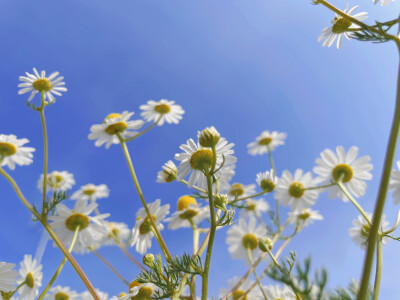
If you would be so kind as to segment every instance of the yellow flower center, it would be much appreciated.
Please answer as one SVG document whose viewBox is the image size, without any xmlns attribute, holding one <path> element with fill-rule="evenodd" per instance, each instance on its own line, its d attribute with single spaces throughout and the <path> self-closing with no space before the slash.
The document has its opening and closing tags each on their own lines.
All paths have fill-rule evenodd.
<svg viewBox="0 0 400 300">
<path fill-rule="evenodd" d="M 55 295 L 55 300 L 67 300 L 69 299 L 69 295 L 65 293 L 61 292 L 57 293 Z"/>
<path fill-rule="evenodd" d="M 339 20 L 336 16 L 334 20 L 337 22 L 332 26 L 332 32 L 336 34 L 340 34 L 347 31 L 352 24 L 352 22 L 344 18 L 339 18 Z"/>
<path fill-rule="evenodd" d="M 46 78 L 40 78 L 33 82 L 33 88 L 38 91 L 41 92 L 47 92 L 51 90 L 52 88 L 51 82 Z"/>
<path fill-rule="evenodd" d="M 275 187 L 275 184 L 272 180 L 268 179 L 264 179 L 260 182 L 260 186 L 264 191 L 269 192 L 273 191 Z"/>
<path fill-rule="evenodd" d="M 368 238 L 370 230 L 370 228 L 369 224 L 364 224 L 360 231 L 360 232 L 363 237 Z"/>
<path fill-rule="evenodd" d="M 347 182 L 351 180 L 353 176 L 353 169 L 347 164 L 339 164 L 335 166 L 335 167 L 332 171 L 332 175 L 335 180 L 336 181 L 338 181 L 341 177 L 342 182 Z"/>
<path fill-rule="evenodd" d="M 83 230 L 88 227 L 90 222 L 89 218 L 85 215 L 80 213 L 74 213 L 66 219 L 65 224 L 68 229 L 74 232 L 75 232 L 79 225 L 79 231 Z"/>
<path fill-rule="evenodd" d="M 163 171 L 165 175 L 164 179 L 165 179 L 166 182 L 171 182 L 175 180 L 176 178 L 176 173 L 174 171 L 170 170 L 166 171 L 168 170 L 163 170 Z"/>
<path fill-rule="evenodd" d="M 305 221 L 306 220 L 311 216 L 309 212 L 303 211 L 302 213 L 298 215 L 298 219 Z"/>
<path fill-rule="evenodd" d="M 256 203 L 250 200 L 247 200 L 246 203 L 247 203 L 246 210 L 250 211 L 254 211 L 255 210 L 257 205 L 256 204 Z"/>
<path fill-rule="evenodd" d="M 112 113 L 108 115 L 105 119 L 105 120 L 113 118 L 118 118 L 122 117 L 121 114 L 117 113 Z"/>
<path fill-rule="evenodd" d="M 154 108 L 155 111 L 161 114 L 165 114 L 171 111 L 169 110 L 171 109 L 169 105 L 165 104 L 158 104 L 160 105 L 156 105 Z"/>
<path fill-rule="evenodd" d="M 231 187 L 229 192 L 230 194 L 231 195 L 236 197 L 239 196 L 243 195 L 245 191 L 244 192 L 244 188 L 242 184 L 238 183 L 233 183 Z"/>
<path fill-rule="evenodd" d="M 141 287 L 138 292 L 135 296 L 131 297 L 131 300 L 146 300 L 151 299 L 151 295 L 153 294 L 153 289 L 150 287 Z M 135 280 L 134 280 L 130 283 L 129 288 L 130 291 L 133 287 L 137 287 L 143 284 L 141 283 L 140 283 Z"/>
<path fill-rule="evenodd" d="M 305 190 L 303 185 L 299 182 L 293 182 L 289 187 L 289 193 L 292 197 L 297 198 L 299 198 L 303 196 Z"/>
<path fill-rule="evenodd" d="M 90 189 L 85 189 L 83 192 L 83 194 L 90 196 L 94 194 L 96 191 L 97 190 L 93 189 L 88 188 Z"/>
<path fill-rule="evenodd" d="M 272 140 L 272 138 L 268 137 L 266 138 L 264 138 L 258 141 L 259 146 L 260 145 L 264 145 L 266 146 L 270 144 Z"/>
<path fill-rule="evenodd" d="M 213 154 L 211 150 L 207 149 L 201 149 L 193 153 L 190 159 L 190 164 L 193 169 L 198 170 L 206 170 L 210 168 L 210 167 L 213 163 Z"/>
<path fill-rule="evenodd" d="M 197 215 L 198 213 L 198 211 L 190 209 L 187 210 L 178 216 L 182 219 L 187 219 L 187 220 L 191 219 Z"/>
<path fill-rule="evenodd" d="M 34 286 L 34 278 L 32 273 L 30 273 L 32 272 L 28 273 L 25 279 L 26 284 L 29 288 L 33 288 Z"/>
<path fill-rule="evenodd" d="M 152 224 L 150 219 L 147 215 L 144 220 L 140 226 L 139 229 L 140 234 L 145 234 L 149 233 L 152 229 Z M 152 217 L 155 222 L 156 218 L 153 214 L 152 216 Z"/>
<path fill-rule="evenodd" d="M 178 211 L 183 210 L 189 208 L 189 205 L 192 204 L 197 205 L 196 199 L 190 196 L 186 195 L 184 196 L 183 196 L 178 199 L 177 206 Z"/>
<path fill-rule="evenodd" d="M 128 126 L 126 122 L 125 121 L 121 121 L 110 125 L 105 128 L 105 132 L 110 135 L 114 135 L 115 134 L 120 133 L 126 130 Z"/>
<path fill-rule="evenodd" d="M 17 151 L 17 146 L 16 146 L 13 144 L 4 142 L 0 142 L 0 157 L 3 156 L 9 156 L 14 155 Z"/>
<path fill-rule="evenodd" d="M 238 299 L 245 294 L 245 291 L 243 290 L 236 290 L 232 295 L 232 300 L 236 300 Z M 247 300 L 247 295 L 242 298 L 242 299 Z"/>
<path fill-rule="evenodd" d="M 258 245 L 258 241 L 257 237 L 254 234 L 248 233 L 244 235 L 242 239 L 242 243 L 244 247 L 244 248 L 254 250 Z"/>
</svg>

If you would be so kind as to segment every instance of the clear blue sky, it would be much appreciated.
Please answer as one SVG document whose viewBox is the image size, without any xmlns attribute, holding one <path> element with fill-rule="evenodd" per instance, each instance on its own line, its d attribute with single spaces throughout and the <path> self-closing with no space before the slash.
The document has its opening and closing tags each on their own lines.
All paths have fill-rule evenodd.
<svg viewBox="0 0 400 300">
<path fill-rule="evenodd" d="M 173 99 L 187 111 L 180 125 L 165 125 L 140 138 L 131 148 L 135 165 L 146 197 L 150 202 L 158 198 L 175 208 L 176 198 L 190 191 L 178 184 L 162 185 L 155 183 L 156 174 L 162 164 L 172 157 L 187 139 L 196 137 L 197 130 L 213 125 L 234 145 L 238 159 L 236 180 L 248 184 L 255 181 L 255 174 L 268 168 L 267 157 L 250 157 L 245 147 L 264 129 L 288 132 L 287 144 L 274 152 L 278 170 L 312 169 L 320 152 L 326 148 L 358 146 L 362 155 L 371 155 L 374 179 L 360 202 L 367 211 L 373 210 L 394 105 L 395 85 L 398 59 L 394 45 L 389 43 L 377 45 L 344 40 L 342 50 L 322 48 L 317 39 L 322 29 L 328 25 L 333 15 L 323 7 L 310 5 L 310 1 L 220 0 L 165 1 L 143 0 L 4 1 L 0 0 L 0 73 L 1 91 L 0 132 L 28 138 L 36 149 L 34 164 L 28 167 L 18 167 L 12 174 L 20 184 L 25 195 L 34 202 L 41 198 L 35 185 L 42 171 L 42 136 L 39 115 L 26 107 L 24 102 L 27 97 L 17 95 L 18 76 L 35 67 L 51 72 L 57 70 L 65 77 L 68 92 L 46 111 L 49 130 L 49 170 L 66 170 L 74 174 L 78 187 L 91 182 L 97 184 L 106 183 L 110 188 L 112 197 L 100 201 L 100 210 L 111 213 L 111 220 L 127 222 L 132 227 L 140 204 L 132 185 L 120 147 L 98 148 L 87 137 L 91 125 L 97 123 L 109 113 L 130 110 L 137 112 L 140 105 L 151 99 Z M 323 193 L 315 206 L 326 219 L 314 227 L 309 227 L 292 242 L 288 250 L 296 250 L 300 259 L 312 254 L 314 268 L 327 267 L 330 272 L 329 286 L 347 285 L 351 278 L 359 278 L 364 254 L 352 241 L 347 232 L 357 214 L 354 207 L 339 200 L 331 200 Z M 0 261 L 19 263 L 25 253 L 34 254 L 41 232 L 40 224 L 35 224 L 6 181 L 0 179 L 2 208 L 0 212 Z M 242 261 L 233 261 L 226 250 L 224 230 L 217 233 L 209 291 L 217 293 L 233 275 L 241 275 L 245 269 Z M 392 295 L 400 295 L 398 280 L 400 275 L 399 244 L 392 241 L 384 248 L 382 299 L 394 299 Z M 114 295 L 125 287 L 94 256 L 86 255 L 77 258 L 97 288 Z M 350 5 L 362 4 L 358 11 L 369 10 L 371 19 L 386 20 L 396 18 L 400 9 L 399 1 L 384 8 L 372 5 L 372 1 L 351 1 Z M 100 252 L 114 263 L 130 281 L 139 271 L 114 248 L 104 248 Z M 190 231 L 165 231 L 167 243 L 173 252 L 190 251 Z M 44 260 L 44 283 L 48 281 L 62 257 L 59 251 L 48 246 Z M 71 267 L 67 266 L 55 284 L 68 285 L 79 291 L 85 290 Z M 389 197 L 386 210 L 389 220 L 393 224 L 397 210 Z M 346 1 L 335 1 L 338 7 L 345 8 Z"/>
</svg>

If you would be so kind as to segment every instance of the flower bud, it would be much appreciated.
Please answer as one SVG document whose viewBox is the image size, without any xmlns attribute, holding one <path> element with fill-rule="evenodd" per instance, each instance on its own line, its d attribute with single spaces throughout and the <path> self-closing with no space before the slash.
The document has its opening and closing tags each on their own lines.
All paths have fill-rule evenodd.
<svg viewBox="0 0 400 300">
<path fill-rule="evenodd" d="M 215 207 L 224 211 L 226 211 L 226 205 L 228 202 L 228 196 L 225 194 L 217 194 L 214 199 L 214 203 Z"/>
<path fill-rule="evenodd" d="M 144 255 L 142 260 L 144 265 L 148 266 L 149 267 L 150 267 L 152 263 L 155 259 L 154 255 L 150 253 Z"/>
<path fill-rule="evenodd" d="M 263 237 L 265 238 L 259 238 L 258 244 L 259 248 L 262 252 L 267 252 L 272 249 L 273 244 L 271 239 L 267 237 Z"/>
<path fill-rule="evenodd" d="M 209 127 L 200 132 L 198 132 L 198 136 L 199 144 L 204 147 L 214 147 L 218 142 L 220 138 L 220 135 L 218 131 L 212 126 L 213 127 Z"/>
</svg>

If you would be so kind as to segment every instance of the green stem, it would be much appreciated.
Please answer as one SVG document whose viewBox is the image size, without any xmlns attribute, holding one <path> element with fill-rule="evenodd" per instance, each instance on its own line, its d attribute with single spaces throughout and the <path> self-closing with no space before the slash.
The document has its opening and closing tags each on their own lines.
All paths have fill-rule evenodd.
<svg viewBox="0 0 400 300">
<path fill-rule="evenodd" d="M 338 185 L 342 191 L 352 203 L 359 211 L 368 223 L 370 226 L 371 224 L 371 222 L 366 213 L 359 204 L 353 196 L 349 193 L 347 189 L 344 185 L 340 179 L 337 183 Z"/>
<path fill-rule="evenodd" d="M 43 175 L 43 205 L 42 214 L 46 213 L 44 208 L 46 208 L 44 206 L 46 199 L 47 179 L 48 165 L 48 147 L 47 130 L 44 112 L 45 104 L 45 96 L 44 92 L 41 92 L 41 106 L 39 110 L 41 118 L 42 129 L 43 133 L 44 151 Z"/>
<path fill-rule="evenodd" d="M 65 255 L 64 257 L 60 264 L 55 273 L 48 284 L 40 295 L 37 300 L 41 300 L 46 294 L 53 284 L 62 270 L 67 260 L 67 258 Z M 75 244 L 80 228 L 79 224 L 75 230 L 69 249 L 68 248 L 69 253 L 71 253 Z"/>
<path fill-rule="evenodd" d="M 144 270 L 146 270 L 145 266 L 144 266 L 131 255 L 126 248 L 125 245 L 124 245 L 119 242 L 118 241 L 118 245 L 119 247 L 126 256 L 135 264 L 141 269 Z"/>
<path fill-rule="evenodd" d="M 255 267 L 253 270 L 253 274 L 264 298 L 266 300 L 268 300 L 267 296 L 266 296 L 263 288 L 262 287 L 259 277 L 258 278 L 257 274 Z M 252 266 L 253 262 L 252 253 L 250 247 L 247 247 L 247 252 L 250 263 Z"/>
<path fill-rule="evenodd" d="M 203 193 L 207 193 L 207 191 L 203 189 L 196 186 L 192 186 L 192 188 Z M 184 185 L 188 185 L 188 182 L 185 180 L 180 180 L 180 182 L 186 184 Z"/>
<path fill-rule="evenodd" d="M 387 235 L 391 233 L 396 229 L 399 224 L 400 220 L 400 208 L 398 211 L 397 217 L 395 223 L 392 228 L 382 233 L 382 235 Z"/>
<path fill-rule="evenodd" d="M 24 196 L 16 183 L 13 179 L 5 170 L 0 167 L 0 172 L 10 183 L 18 196 L 23 203 L 28 209 L 41 223 L 46 230 L 50 235 L 56 244 L 67 258 L 86 286 L 94 298 L 96 300 L 100 300 L 100 299 L 95 289 L 79 265 L 74 258 L 63 244 L 62 242 L 53 230 L 49 225 L 46 220 L 42 219 L 42 216 L 36 212 Z"/>
<path fill-rule="evenodd" d="M 169 262 L 172 258 L 172 257 L 161 235 L 151 214 L 147 204 L 145 200 L 141 189 L 138 181 L 128 149 L 124 140 L 119 136 L 118 136 L 126 159 L 128 164 L 131 175 L 133 180 L 140 199 L 153 228 L 158 241 L 159 241 L 161 249 L 162 249 L 167 261 Z"/>
<path fill-rule="evenodd" d="M 260 196 L 264 194 L 269 193 L 268 191 L 263 191 L 261 192 L 260 192 L 256 194 L 248 196 L 241 198 L 236 199 L 227 203 L 230 205 L 231 205 L 239 201 L 245 200 L 256 197 Z"/>
<path fill-rule="evenodd" d="M 333 183 L 324 185 L 313 187 L 304 188 L 304 190 L 311 190 L 324 188 L 331 187 L 335 185 L 336 185 L 336 183 Z"/>
<path fill-rule="evenodd" d="M 376 204 L 373 216 L 372 224 L 368 240 L 367 252 L 365 258 L 361 283 L 357 300 L 366 300 L 369 282 L 374 256 L 375 246 L 378 236 L 378 232 L 387 194 L 388 186 L 393 165 L 399 130 L 400 122 L 400 65 L 397 83 L 397 92 L 395 110 L 386 153 L 384 165 Z M 399 52 L 400 52 L 400 46 L 398 41 L 397 43 Z"/>
<path fill-rule="evenodd" d="M 161 119 L 163 115 L 161 114 L 157 120 L 150 126 L 144 130 L 140 132 L 134 136 L 130 138 L 123 140 L 126 142 L 132 141 L 133 140 L 147 132 L 153 128 L 158 124 Z"/>
<path fill-rule="evenodd" d="M 7 297 L 4 299 L 11 299 L 14 294 L 25 284 L 26 284 L 26 280 L 22 282 L 21 282 L 14 291 L 10 294 L 7 293 Z M 0 296 L 1 298 L 1 294 Z"/>
<path fill-rule="evenodd" d="M 207 182 L 209 201 L 210 212 L 211 218 L 210 235 L 207 249 L 205 262 L 204 273 L 202 277 L 202 300 L 207 300 L 208 284 L 208 280 L 210 264 L 213 245 L 215 235 L 216 227 L 216 219 L 215 212 L 214 201 L 212 193 L 212 186 L 211 177 L 208 173 L 206 176 L 207 178 Z"/>
<path fill-rule="evenodd" d="M 110 262 L 109 262 L 97 251 L 93 248 L 92 247 L 88 247 L 88 249 L 94 253 L 111 271 L 125 284 L 128 286 L 129 286 L 129 282 L 123 278 L 123 277 Z"/>
<path fill-rule="evenodd" d="M 274 174 L 272 175 L 277 176 L 277 174 L 274 161 L 273 159 L 272 152 L 269 147 L 267 144 L 267 146 L 268 154 L 271 167 L 274 173 Z M 276 218 L 278 230 L 279 230 L 280 226 L 280 204 L 278 199 L 276 199 Z"/>
<path fill-rule="evenodd" d="M 382 240 L 380 236 L 379 235 L 377 242 L 377 255 L 375 280 L 374 289 L 374 300 L 379 300 L 379 293 L 381 280 L 382 270 Z"/>
</svg>

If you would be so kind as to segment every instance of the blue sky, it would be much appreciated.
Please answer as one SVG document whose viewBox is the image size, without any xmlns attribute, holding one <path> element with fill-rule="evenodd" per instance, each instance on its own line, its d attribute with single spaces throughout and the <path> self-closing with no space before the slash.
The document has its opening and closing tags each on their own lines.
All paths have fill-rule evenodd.
<svg viewBox="0 0 400 300">
<path fill-rule="evenodd" d="M 49 170 L 66 170 L 74 174 L 78 187 L 90 182 L 97 184 L 106 183 L 110 188 L 112 197 L 100 201 L 100 211 L 111 212 L 111 220 L 127 222 L 132 227 L 140 204 L 131 181 L 120 147 L 98 148 L 87 137 L 91 125 L 99 122 L 109 113 L 127 110 L 139 112 L 139 106 L 148 100 L 173 99 L 186 110 L 181 124 L 158 127 L 129 146 L 146 199 L 150 202 L 158 198 L 174 207 L 178 197 L 191 192 L 179 184 L 161 185 L 155 182 L 156 174 L 162 164 L 173 157 L 188 138 L 195 138 L 198 130 L 213 125 L 231 142 L 235 143 L 235 152 L 238 158 L 236 181 L 247 184 L 255 182 L 255 173 L 269 169 L 267 156 L 250 157 L 245 146 L 264 130 L 277 130 L 289 133 L 286 145 L 277 149 L 274 154 L 279 174 L 285 169 L 293 171 L 297 168 L 311 170 L 320 152 L 326 148 L 359 146 L 361 155 L 371 155 L 374 179 L 369 183 L 367 193 L 359 202 L 368 212 L 373 210 L 393 111 L 398 57 L 394 44 L 370 44 L 344 40 L 342 49 L 322 48 L 317 39 L 322 29 L 328 25 L 333 15 L 321 6 L 312 6 L 309 1 L 266 1 L 256 0 L 184 1 L 122 0 L 113 2 L 100 0 L 58 2 L 52 1 L 4 1 L 0 2 L 0 69 L 1 91 L 0 132 L 28 138 L 36 149 L 34 164 L 28 167 L 20 167 L 12 172 L 27 198 L 37 202 L 41 197 L 35 185 L 42 171 L 42 135 L 39 115 L 27 108 L 24 102 L 27 97 L 17 95 L 18 76 L 35 67 L 51 72 L 57 70 L 65 77 L 68 92 L 46 110 L 49 139 Z M 329 286 L 347 285 L 351 278 L 359 278 L 364 254 L 351 240 L 347 232 L 358 212 L 348 203 L 330 199 L 322 193 L 315 207 L 324 215 L 324 221 L 305 230 L 290 245 L 286 250 L 296 250 L 300 259 L 312 255 L 314 268 L 327 267 L 329 271 Z M 30 216 L 5 180 L 0 180 L 2 208 L 0 212 L 0 261 L 19 263 L 25 253 L 34 254 L 41 232 L 40 225 L 30 221 Z M 226 249 L 225 231 L 218 231 L 209 290 L 217 294 L 220 287 L 226 286 L 226 280 L 245 271 L 244 262 L 231 259 Z M 384 249 L 382 299 L 389 299 L 400 292 L 397 282 L 400 266 L 397 256 L 400 245 L 392 241 Z M 86 255 L 77 258 L 96 286 L 112 295 L 125 288 L 94 256 Z M 350 5 L 362 4 L 358 11 L 368 10 L 371 20 L 387 20 L 396 18 L 400 9 L 399 1 L 384 8 L 372 5 L 372 1 L 351 1 Z M 114 263 L 130 281 L 139 271 L 114 248 L 104 248 L 100 252 Z M 164 231 L 169 248 L 176 253 L 190 250 L 190 231 Z M 48 246 L 44 260 L 44 282 L 48 281 L 62 257 L 59 251 Z M 56 284 L 68 285 L 80 291 L 85 290 L 71 267 L 67 265 Z M 389 196 L 385 212 L 392 224 L 398 209 Z M 335 0 L 334 5 L 344 8 L 347 2 Z"/>
</svg>

